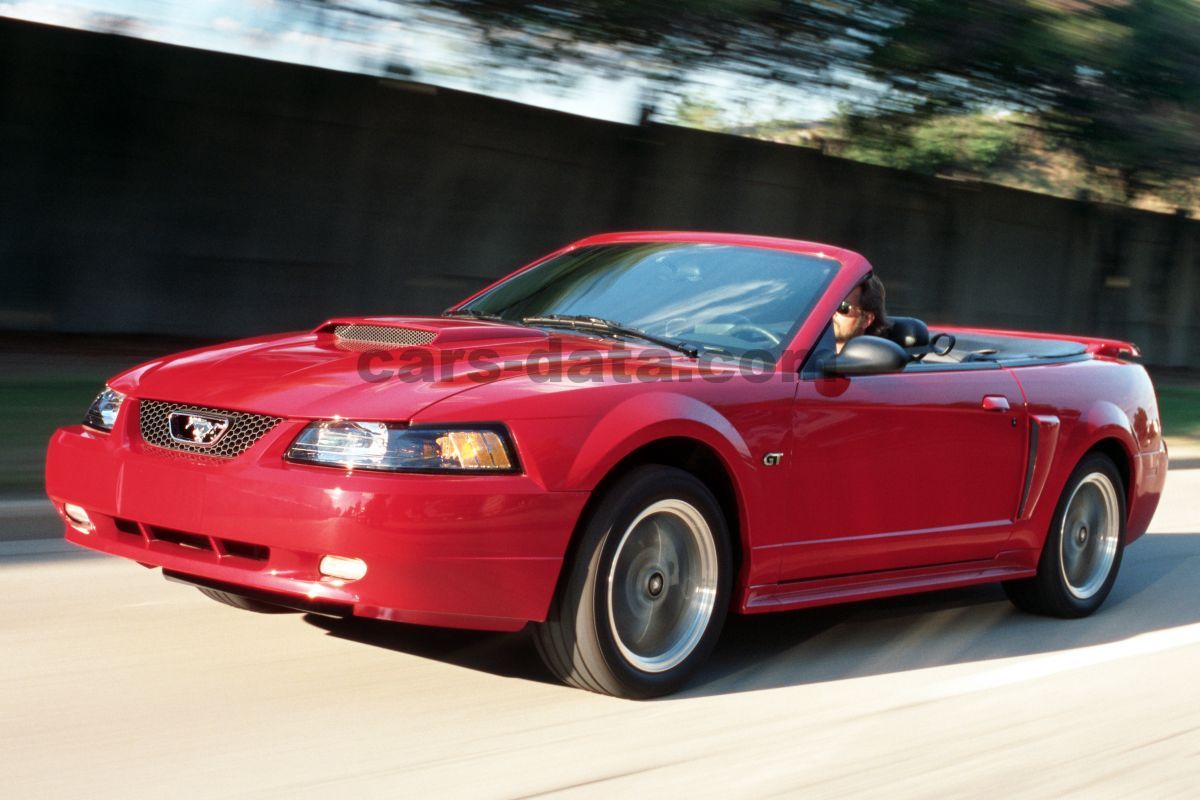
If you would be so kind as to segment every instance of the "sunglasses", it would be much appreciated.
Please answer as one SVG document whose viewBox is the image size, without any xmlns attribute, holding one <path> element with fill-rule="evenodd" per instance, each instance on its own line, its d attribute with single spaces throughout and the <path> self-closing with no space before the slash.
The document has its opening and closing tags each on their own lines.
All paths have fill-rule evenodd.
<svg viewBox="0 0 1200 800">
<path fill-rule="evenodd" d="M 842 301 L 837 308 L 837 313 L 846 316 L 857 316 L 861 311 L 861 307 L 853 305 L 847 301 Z"/>
</svg>

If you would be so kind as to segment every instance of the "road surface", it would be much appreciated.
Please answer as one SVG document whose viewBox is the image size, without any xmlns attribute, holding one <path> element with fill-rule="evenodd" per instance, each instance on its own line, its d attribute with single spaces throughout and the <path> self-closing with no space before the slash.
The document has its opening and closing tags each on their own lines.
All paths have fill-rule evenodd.
<svg viewBox="0 0 1200 800">
<path fill-rule="evenodd" d="M 686 692 L 660 701 L 630 703 L 553 684 L 524 635 L 485 634 L 325 620 L 296 614 L 264 616 L 227 608 L 131 563 L 79 551 L 54 540 L 0 542 L 0 723 L 0 794 L 8 798 L 259 797 L 512 797 L 562 793 L 575 796 L 729 797 L 783 795 L 810 797 L 1197 797 L 1200 784 L 1200 469 L 1173 470 L 1152 533 L 1128 550 L 1115 590 L 1099 615 L 1071 623 L 1022 615 L 993 586 L 775 616 L 731 619 L 713 660 Z"/>
</svg>

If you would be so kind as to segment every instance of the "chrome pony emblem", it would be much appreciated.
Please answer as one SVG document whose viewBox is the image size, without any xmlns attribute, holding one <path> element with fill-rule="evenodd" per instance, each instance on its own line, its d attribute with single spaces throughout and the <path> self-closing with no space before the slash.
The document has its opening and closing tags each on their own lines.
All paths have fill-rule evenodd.
<svg viewBox="0 0 1200 800">
<path fill-rule="evenodd" d="M 177 442 L 198 447 L 210 447 L 220 441 L 229 429 L 231 422 L 230 418 L 213 415 L 204 415 L 193 412 L 182 411 L 169 414 L 170 437 Z"/>
</svg>

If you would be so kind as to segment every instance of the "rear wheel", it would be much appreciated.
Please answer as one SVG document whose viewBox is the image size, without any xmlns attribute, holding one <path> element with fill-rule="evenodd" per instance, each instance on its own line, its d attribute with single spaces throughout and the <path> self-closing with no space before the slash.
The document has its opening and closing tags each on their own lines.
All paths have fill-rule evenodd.
<svg viewBox="0 0 1200 800">
<path fill-rule="evenodd" d="M 542 658 L 559 679 L 577 687 L 621 697 L 647 698 L 677 689 L 706 658 L 719 636 L 729 601 L 731 563 L 727 529 L 719 504 L 704 484 L 687 472 L 666 466 L 647 466 L 634 469 L 608 491 L 587 519 L 576 555 L 545 622 L 536 627 L 535 640 Z"/>
<path fill-rule="evenodd" d="M 196 587 L 202 594 L 220 603 L 247 611 L 270 614 L 279 613 L 292 613 L 291 609 L 267 603 L 239 595 L 206 587 Z"/>
<path fill-rule="evenodd" d="M 1103 454 L 1093 453 L 1083 459 L 1072 474 L 1059 501 L 1039 562 L 1037 576 L 1029 579 L 1003 583 L 1009 599 L 1018 607 L 1029 612 L 1069 618 L 1083 617 L 1091 614 L 1104 602 L 1115 581 L 1122 557 L 1125 534 L 1125 504 L 1123 483 L 1113 461 Z"/>
</svg>

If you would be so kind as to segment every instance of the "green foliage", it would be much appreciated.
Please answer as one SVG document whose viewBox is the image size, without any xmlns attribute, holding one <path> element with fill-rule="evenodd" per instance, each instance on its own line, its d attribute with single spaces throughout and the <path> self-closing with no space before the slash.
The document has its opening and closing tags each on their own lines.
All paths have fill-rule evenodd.
<svg viewBox="0 0 1200 800">
<path fill-rule="evenodd" d="M 887 13 L 892 4 L 855 0 L 568 0 L 552 3 L 531 3 L 526 0 L 285 0 L 302 7 L 352 12 L 383 20 L 402 19 L 401 9 L 424 9 L 439 13 L 452 12 L 472 25 L 499 65 L 539 70 L 553 78 L 579 68 L 607 74 L 636 75 L 654 80 L 663 94 L 671 94 L 672 88 L 693 69 L 716 69 L 776 83 L 829 82 L 828 68 L 863 59 L 868 50 L 868 42 L 896 19 Z"/>
<path fill-rule="evenodd" d="M 4 419 L 8 430 L 5 443 L 0 446 L 0 494 L 38 495 L 43 491 L 44 469 L 44 455 L 48 441 L 56 427 L 80 422 L 90 403 L 103 383 L 103 377 L 70 377 L 58 378 L 37 376 L 28 379 L 10 378 L 0 379 L 0 419 Z"/>
<path fill-rule="evenodd" d="M 839 154 L 856 160 L 928 174 L 952 173 L 984 177 L 1017 157 L 1022 149 L 1022 130 L 1010 120 L 991 115 L 975 114 L 948 114 L 922 120 L 914 125 L 895 127 L 874 124 L 872 120 L 856 120 L 844 118 L 839 122 L 846 144 Z"/>
<path fill-rule="evenodd" d="M 1026 114 L 1050 143 L 1070 150 L 1098 174 L 1115 175 L 1126 201 L 1148 189 L 1200 177 L 1200 31 L 1200 4 L 1195 0 L 721 0 L 568 0 L 533 4 L 526 0 L 287 0 L 293 4 L 396 20 L 399 8 L 458 14 L 486 44 L 497 63 L 565 80 L 583 71 L 639 76 L 651 80 L 660 99 L 680 99 L 684 79 L 697 70 L 721 70 L 773 84 L 838 86 L 853 102 L 858 129 L 869 139 L 851 145 L 864 158 L 931 172 L 955 169 L 980 170 L 1009 156 L 1013 144 L 1004 126 L 979 121 L 980 109 L 1003 109 Z"/>
<path fill-rule="evenodd" d="M 1072 149 L 1093 168 L 1118 173 L 1127 200 L 1151 187 L 1200 174 L 1200 138 L 1195 135 L 1200 119 L 1200 5 L 1191 0 L 981 0 L 967 4 L 945 0 L 913 0 L 901 24 L 893 28 L 868 59 L 872 76 L 893 88 L 886 106 L 867 110 L 887 117 L 912 120 L 953 109 L 990 104 L 1033 112 L 1044 133 Z"/>
<path fill-rule="evenodd" d="M 1200 387 L 1186 384 L 1160 384 L 1156 387 L 1163 424 L 1163 431 L 1166 436 L 1200 437 Z"/>
<path fill-rule="evenodd" d="M 673 116 L 676 124 L 704 130 L 719 130 L 723 125 L 723 110 L 717 103 L 707 98 L 695 97 L 683 97 L 674 108 Z"/>
</svg>

